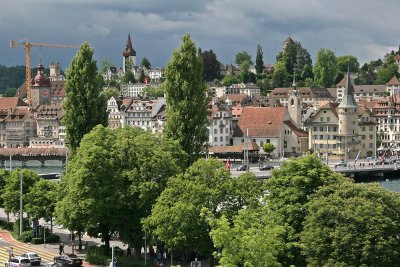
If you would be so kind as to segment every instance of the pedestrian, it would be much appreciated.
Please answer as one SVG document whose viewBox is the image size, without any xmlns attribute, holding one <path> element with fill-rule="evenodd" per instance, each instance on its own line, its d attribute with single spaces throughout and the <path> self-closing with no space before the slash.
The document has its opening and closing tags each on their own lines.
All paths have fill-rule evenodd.
<svg viewBox="0 0 400 267">
<path fill-rule="evenodd" d="M 59 246 L 59 255 L 62 255 L 64 252 L 64 247 L 63 243 L 60 243 Z"/>
<path fill-rule="evenodd" d="M 10 258 L 14 257 L 13 251 L 13 247 L 11 247 L 9 253 L 9 258 L 12 259 Z"/>
</svg>

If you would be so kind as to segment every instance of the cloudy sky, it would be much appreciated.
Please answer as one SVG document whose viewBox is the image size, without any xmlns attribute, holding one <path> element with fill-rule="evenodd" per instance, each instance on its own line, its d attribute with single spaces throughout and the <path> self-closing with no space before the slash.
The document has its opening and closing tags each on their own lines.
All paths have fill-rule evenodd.
<svg viewBox="0 0 400 267">
<path fill-rule="evenodd" d="M 361 64 L 380 58 L 387 52 L 398 49 L 400 42 L 400 30 L 398 2 L 394 0 L 255 0 L 95 0 L 13 0 L 4 2 L 0 11 L 0 64 L 8 66 L 25 65 L 24 51 L 22 47 L 10 48 L 9 40 L 20 40 L 27 37 L 33 42 L 79 45 L 87 40 L 95 50 L 95 58 L 98 62 L 107 59 L 119 68 L 122 64 L 122 54 L 129 32 L 136 52 L 138 64 L 144 56 L 149 59 L 153 67 L 164 66 L 170 60 L 173 50 L 181 46 L 183 34 L 189 33 L 197 46 L 204 50 L 212 49 L 223 64 L 234 63 L 235 55 L 241 51 L 247 51 L 255 59 L 257 43 L 263 47 L 264 63 L 274 63 L 276 54 L 281 50 L 282 43 L 289 35 L 310 52 L 314 63 L 319 48 L 327 48 L 335 52 L 336 56 L 355 55 Z M 67 67 L 77 50 L 68 48 L 33 47 L 31 51 L 31 61 L 33 66 L 37 65 L 41 56 L 43 65 L 48 66 L 51 61 L 60 62 L 63 70 Z"/>
</svg>

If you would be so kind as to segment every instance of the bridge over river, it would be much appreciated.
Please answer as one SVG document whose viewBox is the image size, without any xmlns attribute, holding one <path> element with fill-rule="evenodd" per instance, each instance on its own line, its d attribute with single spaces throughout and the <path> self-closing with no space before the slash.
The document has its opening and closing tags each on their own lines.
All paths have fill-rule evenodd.
<svg viewBox="0 0 400 267">
<path fill-rule="evenodd" d="M 377 165 L 373 163 L 358 163 L 354 164 L 348 164 L 350 165 L 345 167 L 343 166 L 330 166 L 333 171 L 341 173 L 349 177 L 351 177 L 360 181 L 365 178 L 365 179 L 372 178 L 383 178 L 387 175 L 400 175 L 400 164 L 395 163 L 391 164 Z M 265 171 L 261 171 L 256 167 L 250 167 L 249 171 L 254 173 L 259 179 L 269 179 L 272 175 L 272 170 Z M 231 169 L 231 174 L 235 177 L 245 172 L 243 171 L 237 171 Z M 275 168 L 279 168 L 279 166 L 275 166 Z"/>
<path fill-rule="evenodd" d="M 68 152 L 68 148 L 0 148 L 0 166 L 4 168 L 5 166 L 5 162 L 8 161 L 8 166 L 11 161 L 18 161 L 22 162 L 22 166 L 26 168 L 28 161 L 39 161 L 42 167 L 46 167 L 45 166 L 46 161 L 51 160 L 57 160 L 62 162 L 62 164 L 65 164 L 67 158 Z"/>
</svg>

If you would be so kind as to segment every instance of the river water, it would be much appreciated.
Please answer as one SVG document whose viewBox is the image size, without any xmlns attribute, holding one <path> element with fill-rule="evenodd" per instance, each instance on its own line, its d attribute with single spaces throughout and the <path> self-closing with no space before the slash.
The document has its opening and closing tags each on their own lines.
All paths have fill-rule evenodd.
<svg viewBox="0 0 400 267">
<path fill-rule="evenodd" d="M 54 173 L 59 173 L 61 174 L 63 172 L 64 168 L 61 162 L 56 160 L 48 160 L 50 161 L 46 161 L 46 166 L 42 167 L 38 161 L 28 161 L 27 167 L 22 167 L 22 166 L 21 162 L 13 161 L 12 164 L 12 169 L 21 168 L 31 169 L 37 173 L 39 174 Z M 400 192 L 400 177 L 392 176 L 390 178 L 382 179 L 374 181 L 381 185 L 383 187 L 389 190 L 397 192 Z M 8 170 L 9 168 L 9 161 L 5 161 L 5 166 Z"/>
</svg>

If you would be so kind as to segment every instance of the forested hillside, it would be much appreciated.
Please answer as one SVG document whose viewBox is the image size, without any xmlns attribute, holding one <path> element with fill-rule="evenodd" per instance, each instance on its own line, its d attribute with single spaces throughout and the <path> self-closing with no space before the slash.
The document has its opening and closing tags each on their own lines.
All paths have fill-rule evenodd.
<svg viewBox="0 0 400 267">
<path fill-rule="evenodd" d="M 20 66 L 8 67 L 1 65 L 0 66 L 0 93 L 4 93 L 6 89 L 11 88 L 17 88 L 23 84 L 25 80 L 25 72 L 26 74 L 25 66 Z"/>
<path fill-rule="evenodd" d="M 25 82 L 26 69 L 25 66 L 19 65 L 20 66 L 7 67 L 3 65 L 0 65 L 0 94 L 2 94 L 8 89 L 12 88 L 16 89 L 20 86 Z M 31 72 L 33 78 L 36 74 L 37 70 L 37 68 L 32 68 Z M 50 70 L 48 69 L 50 68 L 44 68 L 44 70 L 45 74 L 49 75 Z"/>
</svg>

